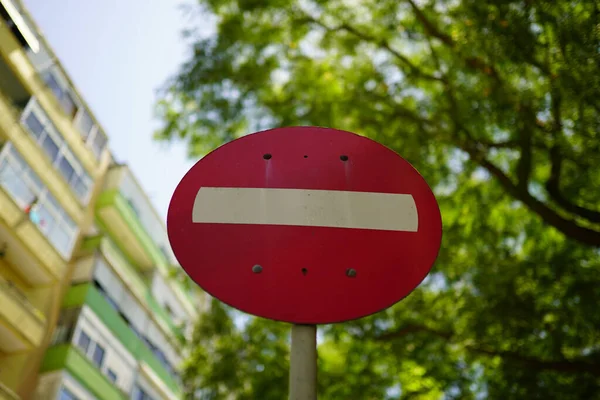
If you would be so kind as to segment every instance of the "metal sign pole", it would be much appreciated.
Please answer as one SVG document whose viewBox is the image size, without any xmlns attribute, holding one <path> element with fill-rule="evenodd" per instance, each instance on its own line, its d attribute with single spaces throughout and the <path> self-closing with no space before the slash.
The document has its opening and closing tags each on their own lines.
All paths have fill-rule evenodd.
<svg viewBox="0 0 600 400">
<path fill-rule="evenodd" d="M 289 387 L 290 393 L 289 400 L 317 400 L 317 366 L 316 335 L 317 329 L 316 325 L 296 325 L 292 325 L 291 342 L 291 349 L 290 372 Z"/>
</svg>

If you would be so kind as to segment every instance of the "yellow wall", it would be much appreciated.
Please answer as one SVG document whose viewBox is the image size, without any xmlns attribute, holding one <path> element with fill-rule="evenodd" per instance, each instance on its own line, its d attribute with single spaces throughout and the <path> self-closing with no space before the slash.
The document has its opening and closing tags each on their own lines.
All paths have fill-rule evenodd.
<svg viewBox="0 0 600 400">
<path fill-rule="evenodd" d="M 25 351 L 11 354 L 0 353 L 0 382 L 13 391 L 20 385 L 23 372 L 25 371 L 28 358 L 31 351 Z M 0 259 L 0 276 L 5 279 L 10 281 L 27 296 L 29 301 L 35 306 L 35 303 L 42 304 L 38 301 L 42 299 L 29 298 L 26 293 L 31 290 L 21 278 L 13 270 L 14 267 L 5 262 L 4 260 Z M 4 306 L 7 307 L 6 303 Z"/>
<path fill-rule="evenodd" d="M 28 288 L 27 284 L 25 283 L 19 275 L 17 275 L 13 268 L 13 266 L 7 263 L 4 259 L 0 259 L 0 277 L 2 277 L 13 282 L 19 289 L 23 290 L 27 290 Z"/>
</svg>

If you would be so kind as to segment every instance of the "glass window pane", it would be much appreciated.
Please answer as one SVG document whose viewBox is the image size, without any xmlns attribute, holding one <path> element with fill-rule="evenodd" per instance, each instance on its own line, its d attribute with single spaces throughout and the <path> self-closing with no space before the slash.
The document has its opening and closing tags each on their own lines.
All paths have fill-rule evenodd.
<svg viewBox="0 0 600 400">
<path fill-rule="evenodd" d="M 90 189 L 89 181 L 88 180 L 84 181 L 81 176 L 77 175 L 73 177 L 71 184 L 71 185 L 74 191 L 78 197 L 82 200 L 87 200 L 87 199 Z"/>
<path fill-rule="evenodd" d="M 144 390 L 137 385 L 134 387 L 133 394 L 133 399 L 136 400 L 151 400 L 151 397 L 147 394 L 146 394 Z"/>
<path fill-rule="evenodd" d="M 107 143 L 107 139 L 103 132 L 99 130 L 98 130 L 93 140 L 92 147 L 93 152 L 97 158 L 98 157 L 99 157 L 104 149 Z"/>
<path fill-rule="evenodd" d="M 57 250 L 62 254 L 65 254 L 69 252 L 73 238 L 73 234 L 71 231 L 67 231 L 62 225 L 56 225 L 49 234 L 49 239 Z"/>
<path fill-rule="evenodd" d="M 24 121 L 27 128 L 32 135 L 38 139 L 40 139 L 40 138 L 44 132 L 44 127 L 41 122 L 38 118 L 34 113 L 29 113 L 29 114 Z"/>
<path fill-rule="evenodd" d="M 48 208 L 44 202 L 40 202 L 40 203 L 36 209 L 39 219 L 38 226 L 42 232 L 46 235 L 50 234 L 52 229 L 55 227 L 56 221 L 53 215 L 50 213 Z"/>
<path fill-rule="evenodd" d="M 44 186 L 38 176 L 27 166 L 21 171 L 21 175 L 27 186 L 33 191 L 38 194 L 42 192 L 44 188 Z"/>
<path fill-rule="evenodd" d="M 81 135 L 85 141 L 87 139 L 94 125 L 94 123 L 90 115 L 82 107 L 79 112 L 79 116 L 77 122 L 77 127 L 81 134 Z"/>
<path fill-rule="evenodd" d="M 70 255 L 74 242 L 74 238 L 78 232 L 76 224 L 41 183 L 39 178 L 23 160 L 18 152 L 11 145 L 0 162 L 0 184 L 24 211 L 27 206 L 31 207 L 29 213 L 30 219 L 66 259 Z M 31 204 L 37 196 L 40 201 L 35 205 Z M 62 222 L 57 227 L 57 218 Z"/>
<path fill-rule="evenodd" d="M 62 99 L 61 97 L 61 105 L 66 114 L 71 118 L 71 119 L 75 117 L 77 110 L 77 108 L 76 104 L 71 95 L 68 91 L 64 91 Z"/>
<path fill-rule="evenodd" d="M 18 152 L 14 148 L 10 143 L 4 146 L 7 149 L 3 150 L 4 154 L 2 159 L 1 164 L 8 163 L 13 166 L 15 170 L 19 171 L 23 170 L 26 166 L 25 162 L 21 158 Z"/>
<path fill-rule="evenodd" d="M 77 346 L 82 350 L 84 354 L 87 354 L 91 341 L 90 337 L 83 331 L 80 331 L 80 334 L 77 342 Z"/>
<path fill-rule="evenodd" d="M 56 79 L 52 74 L 52 73 L 48 72 L 45 76 L 44 80 L 45 80 L 47 84 L 50 89 L 54 94 L 56 98 L 60 100 L 61 99 L 63 95 L 63 91 L 61 87 Z"/>
<path fill-rule="evenodd" d="M 138 218 L 140 218 L 140 214 L 139 211 L 136 206 L 132 199 L 128 198 L 126 200 L 129 205 L 131 209 Z"/>
<path fill-rule="evenodd" d="M 59 400 L 78 400 L 71 392 L 64 387 L 61 387 L 61 389 L 59 395 Z"/>
<path fill-rule="evenodd" d="M 107 375 L 110 381 L 114 383 L 117 381 L 117 376 L 115 372 L 113 370 L 109 369 L 107 371 Z"/>
<path fill-rule="evenodd" d="M 54 162 L 57 156 L 58 152 L 58 146 L 54 141 L 51 136 L 47 135 L 44 139 L 42 145 L 42 147 L 52 162 Z"/>
<path fill-rule="evenodd" d="M 0 168 L 0 182 L 3 188 L 6 190 L 19 206 L 23 208 L 31 202 L 35 196 L 35 195 L 30 189 L 15 169 L 8 163 L 4 163 Z"/>
<path fill-rule="evenodd" d="M 100 345 L 96 344 L 93 355 L 92 360 L 95 365 L 99 367 L 101 367 L 104 359 L 105 351 Z"/>
<path fill-rule="evenodd" d="M 59 170 L 68 183 L 70 183 L 73 176 L 75 172 L 73 167 L 69 161 L 63 156 L 60 160 L 58 166 Z"/>
</svg>

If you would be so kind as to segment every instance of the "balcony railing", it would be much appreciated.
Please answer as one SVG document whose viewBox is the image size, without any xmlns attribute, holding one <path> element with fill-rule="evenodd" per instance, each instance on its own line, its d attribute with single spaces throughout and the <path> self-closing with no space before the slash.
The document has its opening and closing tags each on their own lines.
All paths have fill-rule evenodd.
<svg viewBox="0 0 600 400">
<path fill-rule="evenodd" d="M 4 385 L 0 382 L 0 400 L 20 400 L 18 396 Z"/>
<path fill-rule="evenodd" d="M 78 227 L 56 199 L 43 184 L 39 177 L 9 142 L 1 148 L 0 155 L 0 185 L 22 209 L 33 206 L 37 207 L 36 214 L 38 220 L 35 224 L 39 230 L 66 260 L 70 257 L 78 231 Z"/>
<path fill-rule="evenodd" d="M 46 320 L 42 312 L 30 303 L 27 297 L 13 282 L 0 277 L 0 290 L 2 290 L 21 305 L 26 310 L 36 319 L 42 324 L 44 324 Z"/>
<path fill-rule="evenodd" d="M 119 312 L 113 308 L 99 290 L 92 284 L 87 283 L 76 286 L 73 286 L 67 294 L 68 301 L 63 304 L 67 307 L 79 307 L 85 304 L 96 314 L 103 323 L 122 344 L 127 347 L 128 351 L 133 355 L 136 360 L 146 363 L 166 385 L 169 389 L 175 393 L 179 392 L 179 385 L 175 376 L 174 371 L 168 369 L 159 359 L 143 338 L 131 326 L 122 316 Z"/>
<path fill-rule="evenodd" d="M 109 143 L 106 135 L 99 126 L 92 118 L 90 113 L 73 94 L 73 90 L 69 86 L 61 85 L 57 80 L 55 76 L 56 72 L 51 72 L 50 68 L 44 71 L 39 71 L 40 73 L 36 80 L 44 86 L 44 91 L 51 94 L 51 98 L 55 99 L 55 104 L 60 111 L 71 123 L 78 132 L 86 146 L 90 149 L 98 160 Z"/>
</svg>

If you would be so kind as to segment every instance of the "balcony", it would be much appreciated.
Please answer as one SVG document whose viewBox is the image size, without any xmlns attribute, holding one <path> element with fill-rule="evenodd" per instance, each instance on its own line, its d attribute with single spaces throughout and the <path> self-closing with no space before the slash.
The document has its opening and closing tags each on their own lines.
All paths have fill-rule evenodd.
<svg viewBox="0 0 600 400">
<path fill-rule="evenodd" d="M 14 104 L 16 104 L 21 111 L 29 100 L 31 96 L 27 89 L 19 80 L 17 76 L 10 67 L 8 63 L 0 56 L 0 75 L 2 78 L 0 81 L 0 92 L 4 93 L 7 97 L 11 99 Z"/>
<path fill-rule="evenodd" d="M 38 347 L 41 343 L 45 332 L 46 322 L 43 314 L 30 303 L 22 292 L 9 281 L 0 278 L 0 323 L 0 350 L 6 353 L 12 353 L 27 350 Z"/>
<path fill-rule="evenodd" d="M 156 245 L 148 232 L 142 224 L 140 218 L 140 201 L 127 193 L 128 179 L 128 169 L 124 166 L 116 166 L 109 169 L 107 174 L 105 190 L 97 201 L 97 215 L 101 224 L 132 262 L 143 271 L 150 271 L 156 266 L 166 271 L 166 261 L 160 250 Z"/>
<path fill-rule="evenodd" d="M 0 218 L 9 224 L 0 223 L 0 242 L 5 252 L 4 259 L 13 266 L 13 270 L 26 282 L 32 286 L 40 286 L 47 285 L 62 276 L 66 267 L 66 263 L 60 257 L 33 223 L 25 219 L 19 226 L 15 228 L 15 221 L 25 218 L 25 213 L 15 205 L 15 204 L 0 186 Z"/>
<path fill-rule="evenodd" d="M 127 292 L 130 292 L 152 320 L 170 341 L 175 348 L 180 346 L 183 333 L 166 311 L 161 307 L 153 296 L 149 285 L 128 261 L 114 243 L 108 238 L 91 237 L 85 241 L 82 246 L 88 249 L 88 254 L 77 260 L 73 278 L 74 283 L 90 282 L 96 273 L 95 268 L 100 268 L 98 257 L 107 264 L 101 267 L 106 268 L 110 267 L 114 274 L 122 283 Z M 116 290 L 116 286 L 110 289 Z"/>
<path fill-rule="evenodd" d="M 53 281 L 62 278 L 66 269 L 66 262 L 69 258 L 77 235 L 77 227 L 34 173 L 9 143 L 0 150 L 0 241 L 8 244 L 8 256 L 17 271 L 25 281 L 34 286 L 49 284 Z M 25 212 L 26 208 L 35 202 L 35 214 L 37 219 Z"/>
<path fill-rule="evenodd" d="M 131 262 L 143 272 L 148 272 L 156 267 L 159 273 L 164 277 L 170 276 L 170 267 L 175 261 L 170 252 L 170 246 L 166 232 L 166 228 L 147 197 L 126 165 L 117 165 L 110 168 L 107 174 L 104 191 L 96 203 L 96 213 L 101 225 Z M 171 281 L 171 286 L 178 300 L 186 310 L 189 315 L 195 317 L 198 313 L 196 302 L 179 281 Z"/>
<path fill-rule="evenodd" d="M 128 396 L 115 387 L 88 359 L 81 354 L 79 350 L 72 346 L 67 344 L 61 344 L 48 349 L 41 367 L 40 373 L 46 373 L 65 369 L 79 382 L 99 399 L 104 399 L 127 400 Z"/>
<path fill-rule="evenodd" d="M 160 394 L 162 398 L 170 400 L 176 400 L 179 398 L 172 393 L 146 363 L 141 363 L 140 370 L 141 374 L 153 387 Z"/>
<path fill-rule="evenodd" d="M 77 97 L 73 104 L 74 115 L 68 115 L 65 109 L 63 98 L 58 98 L 54 87 L 42 78 L 40 66 L 32 63 L 42 56 L 44 63 L 54 63 L 54 57 L 50 56 L 40 40 L 39 54 L 35 54 L 32 50 L 24 49 L 14 31 L 7 23 L 0 20 L 0 58 L 3 59 L 4 66 L 10 69 L 10 75 L 18 77 L 11 82 L 18 82 L 30 96 L 34 95 L 43 109 L 47 112 L 50 119 L 62 134 L 72 149 L 74 154 L 82 163 L 84 168 L 91 172 L 92 179 L 95 180 L 106 166 L 110 157 L 107 148 L 106 135 L 98 128 L 98 124 L 92 123 L 93 128 L 86 132 L 81 132 L 81 127 L 91 120 L 90 113 L 84 109 L 83 101 L 76 96 L 73 89 L 68 89 L 73 98 Z M 0 0 L 4 2 L 8 0 Z"/>
<path fill-rule="evenodd" d="M 68 308 L 81 306 L 85 304 L 95 313 L 111 332 L 128 350 L 138 362 L 147 365 L 164 385 L 169 390 L 175 394 L 179 394 L 179 385 L 171 374 L 164 366 L 140 336 L 135 332 L 131 328 L 113 307 L 93 285 L 89 284 L 80 284 L 71 288 L 65 297 L 63 303 L 63 307 Z"/>
<path fill-rule="evenodd" d="M 13 392 L 8 388 L 5 386 L 0 382 L 0 400 L 20 400 L 20 398 Z"/>
<path fill-rule="evenodd" d="M 11 143 L 24 159 L 34 170 L 47 187 L 53 188 L 53 193 L 70 215 L 77 221 L 81 221 L 84 216 L 84 211 L 81 207 L 80 201 L 77 196 L 77 190 L 79 186 L 66 181 L 56 163 L 45 154 L 41 146 L 36 143 L 35 138 L 32 133 L 28 132 L 20 122 L 22 110 L 12 99 L 0 92 L 0 137 Z M 56 142 L 54 140 L 51 145 L 56 146 Z M 72 173 L 74 178 L 76 173 Z"/>
</svg>

